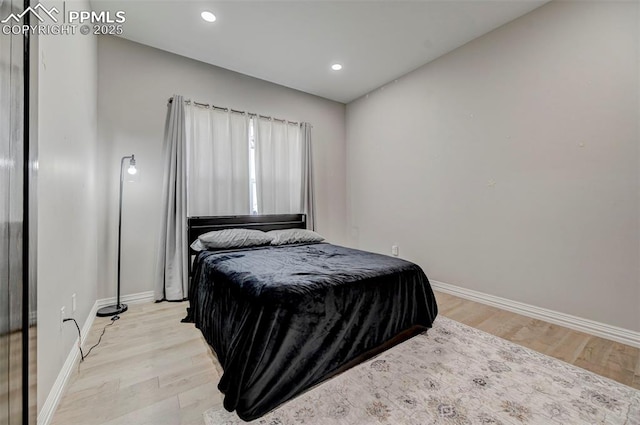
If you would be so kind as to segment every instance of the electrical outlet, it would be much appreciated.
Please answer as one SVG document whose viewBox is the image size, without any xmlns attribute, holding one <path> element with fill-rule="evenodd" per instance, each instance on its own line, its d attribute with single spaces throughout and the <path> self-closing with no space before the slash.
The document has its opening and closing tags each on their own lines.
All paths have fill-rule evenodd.
<svg viewBox="0 0 640 425">
<path fill-rule="evenodd" d="M 75 313 L 77 308 L 76 299 L 76 295 L 74 292 L 72 295 L 72 313 Z"/>
<path fill-rule="evenodd" d="M 65 317 L 65 308 L 63 305 L 60 310 L 60 332 L 62 332 L 63 326 L 63 321 Z"/>
<path fill-rule="evenodd" d="M 394 256 L 398 256 L 399 254 L 399 249 L 398 245 L 392 245 L 392 249 L 391 249 L 393 257 Z"/>
</svg>

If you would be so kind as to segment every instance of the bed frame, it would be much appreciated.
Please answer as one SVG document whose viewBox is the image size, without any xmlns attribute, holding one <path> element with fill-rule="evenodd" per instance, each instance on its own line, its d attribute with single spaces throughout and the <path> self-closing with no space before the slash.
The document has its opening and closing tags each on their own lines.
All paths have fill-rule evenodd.
<svg viewBox="0 0 640 425">
<path fill-rule="evenodd" d="M 341 275 L 344 282 L 338 287 L 318 290 L 302 303 L 289 304 L 286 297 L 291 295 L 283 288 L 265 291 L 266 296 L 243 291 L 239 282 L 232 283 L 230 275 L 244 274 L 239 279 L 253 280 L 254 287 L 269 283 L 268 278 L 260 282 L 261 255 L 274 255 L 282 263 L 282 258 L 293 259 L 288 267 L 297 267 L 307 261 L 325 261 L 323 256 L 304 249 L 296 254 L 284 248 L 252 250 L 252 254 L 242 255 L 207 253 L 211 261 L 202 261 L 199 266 L 203 272 L 195 271 L 188 321 L 193 321 L 225 369 L 217 386 L 224 395 L 224 409 L 234 410 L 246 421 L 262 416 L 266 411 L 329 378 L 336 375 L 425 330 L 428 322 L 434 319 L 437 309 L 427 278 L 413 268 L 403 271 L 400 277 L 390 277 L 381 272 L 378 277 L 363 282 Z M 268 230 L 305 227 L 306 221 L 303 214 L 289 215 L 214 217 L 189 217 L 189 243 L 207 231 L 237 228 Z M 376 314 L 395 302 L 396 293 L 401 301 L 405 299 L 413 304 L 396 309 L 403 314 L 381 320 Z M 311 365 L 317 357 L 320 362 L 309 369 L 291 368 L 288 364 L 292 354 L 306 353 Z M 314 268 L 302 269 L 286 271 L 293 277 L 283 281 L 283 287 L 299 278 L 302 287 Z M 329 346 L 331 350 L 324 353 L 315 345 L 326 346 L 320 337 L 330 335 Z M 225 261 L 232 263 L 256 255 L 225 273 Z M 406 284 L 405 288 L 417 296 L 403 297 L 404 291 L 394 289 L 396 284 Z M 346 319 L 341 319 L 344 312 L 339 308 L 350 308 Z M 372 304 L 358 303 L 363 296 Z M 275 277 L 270 283 L 272 288 L 277 285 Z M 323 296 L 329 296 L 325 309 Z M 326 253 L 334 252 L 329 244 Z M 270 381 L 278 381 L 270 389 Z M 245 368 L 249 368 L 247 376 L 243 375 Z M 348 302 L 340 305 L 342 298 Z M 375 312 L 376 321 L 370 313 Z M 212 279 L 219 279 L 216 285 Z"/>
<path fill-rule="evenodd" d="M 187 218 L 188 254 L 188 267 L 189 277 L 192 273 L 192 256 L 197 253 L 191 249 L 190 245 L 201 235 L 208 232 L 236 228 L 243 228 L 266 231 L 296 228 L 306 229 L 306 214 L 273 214 L 271 215 L 245 215 L 223 216 L 196 216 Z"/>
</svg>

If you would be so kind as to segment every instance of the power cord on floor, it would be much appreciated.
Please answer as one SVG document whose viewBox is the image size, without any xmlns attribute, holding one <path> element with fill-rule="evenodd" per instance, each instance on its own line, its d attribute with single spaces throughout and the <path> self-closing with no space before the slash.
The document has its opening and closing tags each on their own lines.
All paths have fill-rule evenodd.
<svg viewBox="0 0 640 425">
<path fill-rule="evenodd" d="M 81 345 L 82 338 L 81 333 L 79 326 L 77 322 L 74 318 L 67 318 L 63 319 L 63 323 L 69 321 L 73 321 L 77 329 L 78 333 L 78 346 L 81 356 L 81 362 L 85 360 L 89 355 L 93 349 L 99 345 L 106 331 L 106 328 L 113 325 L 115 321 L 120 319 L 119 315 L 114 315 L 116 316 L 111 317 L 111 322 L 104 326 L 104 327 L 97 343 L 91 347 L 85 355 L 83 352 Z"/>
</svg>

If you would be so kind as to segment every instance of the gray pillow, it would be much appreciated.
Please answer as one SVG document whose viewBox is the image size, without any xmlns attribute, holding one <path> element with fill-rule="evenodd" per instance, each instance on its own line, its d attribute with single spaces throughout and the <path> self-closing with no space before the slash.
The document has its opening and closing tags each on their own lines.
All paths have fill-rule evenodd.
<svg viewBox="0 0 640 425">
<path fill-rule="evenodd" d="M 257 246 L 269 245 L 273 239 L 272 235 L 258 230 L 244 229 L 226 229 L 218 231 L 214 231 L 203 234 L 198 237 L 201 246 L 205 249 L 224 249 L 239 248 Z"/>
<path fill-rule="evenodd" d="M 307 243 L 320 242 L 324 240 L 324 237 L 313 231 L 305 229 L 287 229 L 283 230 L 274 230 L 266 233 L 273 236 L 273 240 L 271 241 L 271 245 L 280 245 L 302 243 Z"/>
</svg>

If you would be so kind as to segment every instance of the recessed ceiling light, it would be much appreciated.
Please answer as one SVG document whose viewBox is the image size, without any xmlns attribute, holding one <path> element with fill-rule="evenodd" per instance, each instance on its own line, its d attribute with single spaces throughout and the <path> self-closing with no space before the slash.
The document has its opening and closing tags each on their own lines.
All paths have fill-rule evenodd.
<svg viewBox="0 0 640 425">
<path fill-rule="evenodd" d="M 334 71 L 338 71 L 342 69 L 342 65 L 338 63 L 336 63 L 331 66 L 331 67 Z"/>
<path fill-rule="evenodd" d="M 208 22 L 215 22 L 216 20 L 216 16 L 212 13 L 208 11 L 203 11 L 201 14 L 202 19 Z"/>
</svg>

